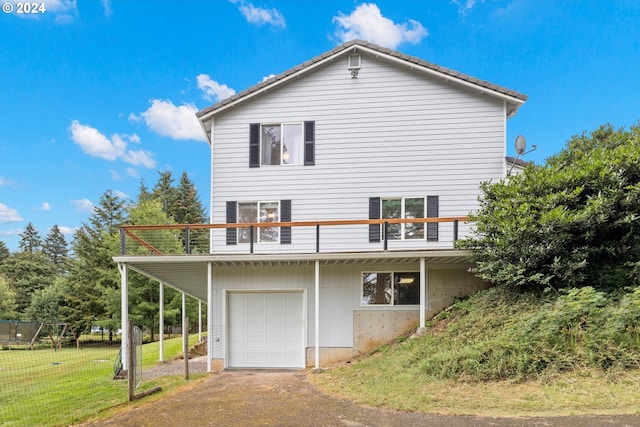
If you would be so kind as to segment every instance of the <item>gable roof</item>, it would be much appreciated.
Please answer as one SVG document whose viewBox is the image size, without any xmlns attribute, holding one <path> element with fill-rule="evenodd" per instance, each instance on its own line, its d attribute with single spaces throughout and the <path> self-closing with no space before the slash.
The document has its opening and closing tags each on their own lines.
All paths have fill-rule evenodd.
<svg viewBox="0 0 640 427">
<path fill-rule="evenodd" d="M 333 60 L 340 56 L 357 51 L 367 52 L 378 56 L 382 56 L 411 67 L 462 85 L 478 89 L 484 93 L 506 100 L 512 107 L 508 112 L 509 117 L 515 114 L 518 108 L 527 100 L 527 96 L 516 91 L 471 76 L 403 53 L 361 40 L 352 40 L 281 73 L 244 90 L 234 95 L 208 107 L 195 114 L 202 124 L 212 115 L 229 107 L 237 104 L 287 81 L 291 78 L 315 68 L 320 65 Z"/>
</svg>

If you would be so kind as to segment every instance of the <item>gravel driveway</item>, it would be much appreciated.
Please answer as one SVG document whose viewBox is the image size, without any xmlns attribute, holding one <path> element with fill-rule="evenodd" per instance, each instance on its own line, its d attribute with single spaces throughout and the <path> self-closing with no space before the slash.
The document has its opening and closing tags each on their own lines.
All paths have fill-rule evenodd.
<svg viewBox="0 0 640 427">
<path fill-rule="evenodd" d="M 202 381 L 192 384 L 174 395 L 129 409 L 109 420 L 91 423 L 84 426 L 135 426 L 139 427 L 210 426 L 337 426 L 355 427 L 362 426 L 383 427 L 428 426 L 432 427 L 521 426 L 565 426 L 569 427 L 620 426 L 640 426 L 640 415 L 552 417 L 542 418 L 497 418 L 408 413 L 361 406 L 348 401 L 324 394 L 307 380 L 308 371 L 231 370 L 209 376 Z M 182 374 L 183 362 L 162 364 L 153 374 L 150 370 L 146 375 Z M 198 372 L 206 368 L 206 360 L 203 365 L 197 359 L 190 361 L 190 372 Z"/>
</svg>

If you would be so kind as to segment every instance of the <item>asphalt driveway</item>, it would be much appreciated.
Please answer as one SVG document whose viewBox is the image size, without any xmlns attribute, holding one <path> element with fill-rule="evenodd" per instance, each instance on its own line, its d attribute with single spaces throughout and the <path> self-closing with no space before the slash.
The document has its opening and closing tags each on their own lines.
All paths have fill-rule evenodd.
<svg viewBox="0 0 640 427">
<path fill-rule="evenodd" d="M 453 426 L 568 426 L 572 427 L 615 426 L 640 426 L 640 415 L 551 417 L 547 418 L 496 418 L 408 413 L 361 406 L 348 401 L 324 394 L 308 381 L 306 371 L 225 371 L 218 374 L 213 374 L 173 395 L 129 409 L 109 420 L 91 423 L 84 426 L 135 426 L 139 427 L 210 426 L 343 426 L 351 427 L 366 426 L 396 426 L 400 427 L 411 426 L 448 427 Z"/>
</svg>

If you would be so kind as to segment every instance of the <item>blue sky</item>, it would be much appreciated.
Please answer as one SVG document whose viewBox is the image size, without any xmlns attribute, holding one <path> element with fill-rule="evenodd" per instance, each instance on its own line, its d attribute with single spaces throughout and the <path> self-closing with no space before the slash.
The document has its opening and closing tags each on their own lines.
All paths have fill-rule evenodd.
<svg viewBox="0 0 640 427">
<path fill-rule="evenodd" d="M 110 189 L 125 197 L 135 198 L 142 178 L 152 188 L 161 171 L 171 170 L 176 178 L 185 170 L 199 189 L 204 205 L 209 206 L 209 150 L 193 112 L 357 37 L 525 93 L 529 99 L 507 126 L 509 154 L 514 154 L 513 142 L 520 133 L 539 148 L 525 157 L 538 163 L 562 149 L 569 137 L 608 123 L 627 128 L 640 120 L 640 1 L 461 0 L 380 0 L 368 2 L 345 0 L 213 0 L 209 1 L 63 0 L 44 1 L 44 12 L 20 14 L 18 1 L 0 0 L 0 79 L 0 238 L 13 251 L 26 224 L 31 221 L 44 237 L 55 223 L 71 238 L 74 231 L 88 218 L 103 192 Z"/>
</svg>

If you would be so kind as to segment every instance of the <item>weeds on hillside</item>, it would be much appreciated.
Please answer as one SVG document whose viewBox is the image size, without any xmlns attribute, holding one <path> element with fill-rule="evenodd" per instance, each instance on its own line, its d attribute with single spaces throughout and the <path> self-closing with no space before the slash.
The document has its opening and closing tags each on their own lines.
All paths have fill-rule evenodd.
<svg viewBox="0 0 640 427">
<path fill-rule="evenodd" d="M 424 336 L 407 339 L 393 347 L 382 349 L 389 356 L 375 362 L 388 365 L 384 369 L 408 371 L 414 375 L 434 378 L 478 381 L 495 380 L 521 380 L 538 378 L 562 372 L 597 369 L 607 373 L 640 368 L 640 287 L 624 292 L 607 293 L 588 287 L 569 290 L 558 295 L 541 296 L 516 294 L 507 289 L 495 287 L 458 302 L 428 323 L 428 331 Z"/>
</svg>

